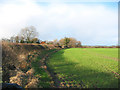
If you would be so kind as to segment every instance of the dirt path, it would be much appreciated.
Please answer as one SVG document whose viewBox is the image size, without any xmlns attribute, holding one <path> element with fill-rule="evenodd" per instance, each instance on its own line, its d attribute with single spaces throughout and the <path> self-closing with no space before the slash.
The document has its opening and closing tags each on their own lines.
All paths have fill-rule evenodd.
<svg viewBox="0 0 120 90">
<path fill-rule="evenodd" d="M 47 54 L 40 60 L 41 66 L 41 68 L 45 68 L 44 69 L 49 76 L 52 77 L 53 85 L 51 85 L 51 87 L 56 88 L 60 88 L 60 82 L 57 76 L 56 77 L 56 73 L 47 66 L 46 59 L 48 59 L 49 56 L 53 53 L 57 52 L 59 50 L 56 50 Z"/>
<path fill-rule="evenodd" d="M 52 78 L 53 83 L 54 81 L 53 87 L 56 88 L 60 88 L 60 82 L 57 76 L 56 77 L 57 74 L 52 70 L 48 67 L 47 66 L 47 70 Z M 45 64 L 46 66 L 46 61 Z"/>
</svg>

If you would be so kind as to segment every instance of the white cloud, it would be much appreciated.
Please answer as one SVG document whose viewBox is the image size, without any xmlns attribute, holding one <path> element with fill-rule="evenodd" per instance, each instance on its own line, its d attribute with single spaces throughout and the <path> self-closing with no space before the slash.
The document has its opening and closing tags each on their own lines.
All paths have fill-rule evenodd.
<svg viewBox="0 0 120 90">
<path fill-rule="evenodd" d="M 3 37 L 9 37 L 19 32 L 21 28 L 23 28 L 26 26 L 32 25 L 36 27 L 39 32 L 40 38 L 40 39 L 47 40 L 52 40 L 56 38 L 60 39 L 61 38 L 65 36 L 69 36 L 77 38 L 77 39 L 82 41 L 83 44 L 105 44 L 103 45 L 110 44 L 117 44 L 118 30 L 118 25 L 117 21 L 118 19 L 117 10 L 111 9 L 111 8 L 104 5 L 95 5 L 77 4 L 54 3 L 51 3 L 47 5 L 39 5 L 32 0 L 33 1 L 23 0 L 16 0 L 16 2 L 12 3 L 14 2 L 7 3 L 0 6 L 0 38 Z"/>
</svg>

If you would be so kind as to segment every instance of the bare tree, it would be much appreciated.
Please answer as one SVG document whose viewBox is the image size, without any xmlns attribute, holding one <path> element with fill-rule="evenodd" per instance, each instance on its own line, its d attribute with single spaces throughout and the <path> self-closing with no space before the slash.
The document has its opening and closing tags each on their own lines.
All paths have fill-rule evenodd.
<svg viewBox="0 0 120 90">
<path fill-rule="evenodd" d="M 26 27 L 21 30 L 20 35 L 20 36 L 24 38 L 24 41 L 29 42 L 33 39 L 37 37 L 38 36 L 38 32 L 37 32 L 35 27 L 33 26 L 29 26 L 31 27 Z"/>
</svg>

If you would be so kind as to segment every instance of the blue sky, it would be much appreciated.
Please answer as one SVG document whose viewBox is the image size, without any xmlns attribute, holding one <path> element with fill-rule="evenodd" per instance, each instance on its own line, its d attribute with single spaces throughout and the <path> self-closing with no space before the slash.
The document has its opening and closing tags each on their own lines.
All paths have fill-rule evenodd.
<svg viewBox="0 0 120 90">
<path fill-rule="evenodd" d="M 112 0 L 109 2 L 87 2 L 71 1 L 73 0 L 65 2 L 57 1 L 52 1 L 48 0 L 43 2 L 44 1 L 38 0 L 39 1 L 33 0 L 17 0 L 9 1 L 11 0 L 7 0 L 5 1 L 0 2 L 0 38 L 8 38 L 19 33 L 22 28 L 27 27 L 32 25 L 36 27 L 36 28 L 39 33 L 39 39 L 44 40 L 51 40 L 58 39 L 65 37 L 65 36 L 70 37 L 75 37 L 76 39 L 81 41 L 83 45 L 117 45 L 118 43 L 118 5 L 117 1 L 112 2 Z"/>
</svg>

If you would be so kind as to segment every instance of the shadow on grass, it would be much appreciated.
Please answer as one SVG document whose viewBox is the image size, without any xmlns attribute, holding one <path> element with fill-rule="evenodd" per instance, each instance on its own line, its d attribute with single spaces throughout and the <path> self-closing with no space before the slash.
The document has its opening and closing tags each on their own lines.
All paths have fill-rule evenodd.
<svg viewBox="0 0 120 90">
<path fill-rule="evenodd" d="M 45 55 L 56 50 L 57 49 L 53 49 L 51 50 L 43 50 L 42 53 L 40 53 L 38 57 L 37 57 L 35 61 L 32 62 L 32 67 L 34 68 L 35 72 L 35 76 L 39 78 L 38 88 L 39 87 L 46 88 L 50 88 L 51 86 L 51 78 L 48 74 L 44 68 L 41 68 L 42 63 L 40 62 L 44 57 L 45 59 Z M 45 64 L 44 63 L 46 62 L 43 62 L 44 66 Z"/>
<path fill-rule="evenodd" d="M 67 49 L 62 50 L 58 51 L 60 52 L 55 53 L 52 55 L 51 56 L 49 60 L 47 60 L 47 66 L 49 67 L 49 71 L 53 74 L 55 74 L 54 76 L 56 80 L 57 77 L 56 76 L 60 77 L 59 78 L 59 79 L 55 81 L 61 81 L 55 84 L 58 84 L 55 86 L 60 86 L 60 82 L 65 82 L 64 86 L 68 84 L 68 83 L 72 83 L 73 88 L 74 87 L 78 87 L 95 88 L 118 88 L 118 79 L 114 77 L 114 74 L 109 72 L 104 72 L 94 69 L 91 68 L 86 66 L 82 66 L 78 65 L 81 64 L 73 61 L 70 61 L 66 60 L 65 56 L 64 58 L 64 52 Z M 79 85 L 80 83 L 80 87 Z M 82 82 L 84 83 L 81 83 Z"/>
<path fill-rule="evenodd" d="M 36 59 L 36 60 L 31 63 L 32 67 L 32 69 L 33 67 L 35 71 L 35 75 L 39 80 L 38 87 L 41 88 L 39 87 L 48 88 L 50 87 L 50 83 L 51 79 L 46 72 L 45 69 L 44 69 L 40 67 L 41 65 L 40 60 L 44 57 L 47 52 L 48 54 L 48 52 L 44 50 Z"/>
</svg>

